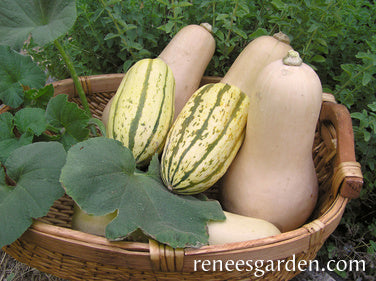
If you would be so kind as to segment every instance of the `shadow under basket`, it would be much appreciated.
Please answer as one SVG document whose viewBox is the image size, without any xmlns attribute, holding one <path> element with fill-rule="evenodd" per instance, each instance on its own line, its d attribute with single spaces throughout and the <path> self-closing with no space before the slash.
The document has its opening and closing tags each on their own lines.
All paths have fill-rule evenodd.
<svg viewBox="0 0 376 281">
<path fill-rule="evenodd" d="M 319 182 L 319 199 L 313 214 L 306 224 L 297 229 L 274 236 L 256 240 L 218 245 L 205 246 L 197 248 L 174 249 L 151 240 L 147 243 L 124 241 L 110 242 L 106 238 L 85 233 L 71 229 L 71 219 L 73 212 L 73 200 L 65 196 L 55 202 L 47 216 L 37 220 L 33 224 L 20 238 L 10 245 L 3 247 L 4 251 L 19 261 L 47 273 L 69 280 L 248 280 L 288 280 L 300 273 L 306 261 L 313 260 L 325 241 L 339 224 L 347 203 L 350 199 L 358 197 L 363 184 L 363 180 L 360 167 L 355 158 L 352 124 L 349 112 L 344 106 L 337 103 L 332 95 L 323 93 L 323 101 L 312 153 Z M 115 93 L 122 79 L 124 74 L 107 74 L 79 78 L 88 98 L 94 117 L 101 118 L 102 111 L 109 100 Z M 67 79 L 53 83 L 56 94 L 68 94 L 71 100 L 80 104 L 72 79 Z M 294 259 L 296 265 L 301 261 L 302 267 L 293 269 L 283 266 L 277 267 L 278 261 Z M 203 77 L 202 84 L 218 82 L 218 77 Z M 253 271 L 249 265 L 258 260 L 264 260 L 263 264 L 253 264 Z M 209 266 L 203 264 L 217 265 L 208 272 Z"/>
</svg>

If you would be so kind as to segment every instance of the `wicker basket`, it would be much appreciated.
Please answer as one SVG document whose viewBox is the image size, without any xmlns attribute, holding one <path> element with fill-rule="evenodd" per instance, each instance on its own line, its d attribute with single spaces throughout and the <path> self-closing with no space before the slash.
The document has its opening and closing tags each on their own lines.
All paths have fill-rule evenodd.
<svg viewBox="0 0 376 281">
<path fill-rule="evenodd" d="M 55 203 L 46 217 L 38 219 L 18 240 L 2 249 L 21 262 L 53 275 L 70 280 L 245 280 L 288 280 L 301 272 L 282 267 L 278 270 L 270 271 L 272 261 L 277 264 L 278 260 L 288 260 L 294 258 L 295 262 L 313 260 L 323 243 L 339 224 L 348 201 L 358 196 L 363 183 L 360 167 L 355 158 L 352 124 L 349 113 L 343 105 L 337 104 L 331 95 L 323 94 L 323 103 L 313 149 L 313 155 L 320 186 L 319 200 L 312 216 L 306 224 L 297 229 L 275 236 L 257 240 L 197 248 L 173 249 L 153 241 L 146 243 L 122 241 L 118 242 L 109 242 L 105 238 L 76 231 L 71 229 L 71 218 L 73 211 L 73 201 L 66 195 Z M 80 78 L 81 82 L 88 96 L 93 115 L 100 118 L 106 104 L 116 90 L 124 74 L 108 74 Z M 249 272 L 250 267 L 229 271 L 224 268 L 221 272 L 218 262 L 235 261 L 265 260 L 264 266 Z M 55 94 L 68 93 L 72 101 L 79 103 L 72 79 L 54 82 Z M 201 267 L 195 270 L 195 260 L 217 261 L 217 270 L 203 271 Z M 204 77 L 202 84 L 219 81 L 217 77 Z"/>
</svg>

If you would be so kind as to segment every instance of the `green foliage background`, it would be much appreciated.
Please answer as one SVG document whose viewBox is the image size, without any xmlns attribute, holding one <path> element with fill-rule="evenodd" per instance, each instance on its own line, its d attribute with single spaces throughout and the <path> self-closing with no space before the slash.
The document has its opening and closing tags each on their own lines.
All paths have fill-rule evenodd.
<svg viewBox="0 0 376 281">
<path fill-rule="evenodd" d="M 347 106 L 353 117 L 357 159 L 361 164 L 365 182 L 360 198 L 349 202 L 340 225 L 319 253 L 319 258 L 324 261 L 331 258 L 367 260 L 367 272 L 337 272 L 347 279 L 367 278 L 376 274 L 376 186 L 375 174 L 376 156 L 376 94 L 376 6 L 374 0 L 310 0 L 290 1 L 274 0 L 270 1 L 224 0 L 195 0 L 185 1 L 163 0 L 154 1 L 148 0 L 77 0 L 78 17 L 74 26 L 62 41 L 73 60 L 79 75 L 125 72 L 136 60 L 147 57 L 156 57 L 176 32 L 184 26 L 193 23 L 209 22 L 212 26 L 217 45 L 215 54 L 206 72 L 209 76 L 223 76 L 237 56 L 250 40 L 258 36 L 282 31 L 288 35 L 295 50 L 299 51 L 304 61 L 316 70 L 322 82 L 325 91 L 333 93 L 338 101 Z M 51 76 L 57 79 L 64 79 L 69 75 L 53 44 L 37 49 L 31 40 L 24 48 L 41 64 L 46 68 Z"/>
</svg>

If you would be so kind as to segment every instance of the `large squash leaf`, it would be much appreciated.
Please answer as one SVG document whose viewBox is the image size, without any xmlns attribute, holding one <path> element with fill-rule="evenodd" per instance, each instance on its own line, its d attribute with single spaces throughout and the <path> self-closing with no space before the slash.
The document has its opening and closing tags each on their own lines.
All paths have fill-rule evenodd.
<svg viewBox="0 0 376 281">
<path fill-rule="evenodd" d="M 18 0 L 2 0 L 0 3 L 0 44 L 11 46 L 15 49 L 20 49 L 27 38 L 31 34 L 34 40 L 38 45 L 42 46 L 56 39 L 68 31 L 73 25 L 76 19 L 77 14 L 76 9 L 76 5 L 74 0 L 36 0 L 32 1 Z"/>
<path fill-rule="evenodd" d="M 133 233 L 140 230 L 147 236 L 173 247 L 197 247 L 208 243 L 208 235 L 206 225 L 209 220 L 225 220 L 224 215 L 220 205 L 217 201 L 189 196 L 180 196 L 169 192 L 160 179 L 158 157 L 154 157 L 147 172 L 138 171 L 131 151 L 116 140 L 103 137 L 98 137 L 76 144 L 68 152 L 66 165 L 62 168 L 61 181 L 65 187 L 66 191 L 85 212 L 95 215 L 104 215 L 118 210 L 118 216 L 106 227 L 106 237 L 111 240 L 116 240 L 128 237 Z"/>
<path fill-rule="evenodd" d="M 23 87 L 36 88 L 40 88 L 44 86 L 46 79 L 45 73 L 40 69 L 36 63 L 32 61 L 31 57 L 22 55 L 10 49 L 9 47 L 0 45 L 0 99 L 5 104 L 15 108 L 22 104 L 24 97 L 24 91 Z"/>
<path fill-rule="evenodd" d="M 21 147 L 15 150 L 8 158 L 3 167 L 0 167 L 0 248 L 13 242 L 32 224 L 32 219 L 41 217 L 47 214 L 51 205 L 65 193 L 59 181 L 60 172 L 65 162 L 66 153 L 62 145 L 56 142 L 39 142 Z"/>
</svg>

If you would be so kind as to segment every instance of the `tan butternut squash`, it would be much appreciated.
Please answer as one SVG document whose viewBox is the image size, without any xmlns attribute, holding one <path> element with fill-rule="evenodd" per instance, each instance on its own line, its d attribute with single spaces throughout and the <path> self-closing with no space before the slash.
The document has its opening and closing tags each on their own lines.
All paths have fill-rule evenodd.
<svg viewBox="0 0 376 281">
<path fill-rule="evenodd" d="M 166 62 L 172 70 L 175 80 L 175 119 L 191 96 L 199 87 L 203 75 L 215 51 L 215 41 L 211 31 L 211 25 L 207 23 L 203 23 L 199 26 L 194 24 L 183 27 L 172 39 L 164 49 L 159 56 L 162 60 Z"/>
<path fill-rule="evenodd" d="M 281 32 L 280 32 L 270 36 L 260 36 L 250 42 L 242 51 L 233 63 L 230 68 L 220 82 L 236 86 L 249 96 L 256 79 L 263 67 L 272 62 L 278 59 L 282 59 L 292 47 L 289 45 L 290 41 L 288 36 Z"/>
<path fill-rule="evenodd" d="M 278 228 L 269 222 L 261 219 L 253 218 L 239 215 L 231 213 L 225 211 L 226 220 L 222 221 L 211 221 L 208 223 L 209 243 L 211 245 L 216 245 L 235 242 L 239 242 L 258 239 L 267 237 L 277 235 L 281 233 Z"/>
<path fill-rule="evenodd" d="M 280 234 L 280 231 L 273 224 L 261 219 L 252 218 L 226 212 L 224 212 L 227 220 L 221 221 L 209 221 L 207 225 L 210 245 L 216 245 L 234 242 L 238 242 L 257 239 Z M 117 215 L 117 211 L 103 216 L 96 216 L 90 215 L 83 211 L 79 206 L 75 204 L 74 209 L 74 214 L 72 218 L 72 229 L 99 236 L 105 237 L 105 230 L 107 226 Z M 147 238 L 141 231 L 137 231 L 130 236 L 128 240 L 147 242 Z"/>
<path fill-rule="evenodd" d="M 105 229 L 108 224 L 117 216 L 117 211 L 112 213 L 101 216 L 97 216 L 91 215 L 85 212 L 76 204 L 74 204 L 74 212 L 72 218 L 72 229 L 99 236 L 105 236 Z"/>
<path fill-rule="evenodd" d="M 284 60 L 280 59 L 269 64 L 260 73 L 250 94 L 250 105 L 248 113 L 246 136 L 241 148 L 222 180 L 222 200 L 224 208 L 228 211 L 247 216 L 264 219 L 274 224 L 283 232 L 297 228 L 307 220 L 314 208 L 317 198 L 318 184 L 312 157 L 312 147 L 314 139 L 315 129 L 321 106 L 322 87 L 319 77 L 310 67 L 302 62 L 297 52 L 290 50 L 288 55 Z"/>
</svg>

